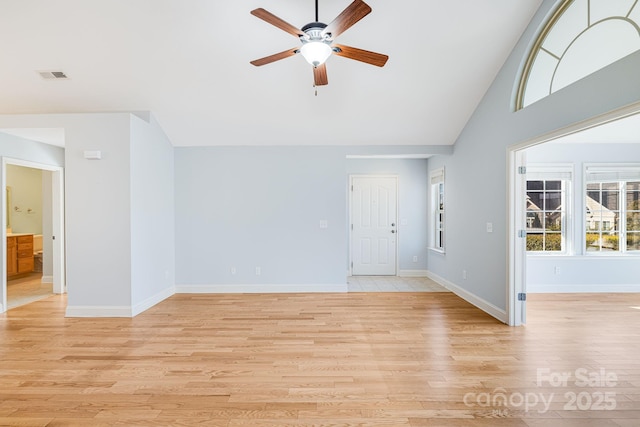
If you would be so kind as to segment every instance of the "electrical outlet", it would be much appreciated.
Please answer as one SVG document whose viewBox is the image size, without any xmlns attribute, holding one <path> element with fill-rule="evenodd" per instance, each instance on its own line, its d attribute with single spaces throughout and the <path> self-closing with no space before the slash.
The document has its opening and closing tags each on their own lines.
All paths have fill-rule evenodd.
<svg viewBox="0 0 640 427">
<path fill-rule="evenodd" d="M 236 267 L 231 267 L 230 271 L 231 273 L 231 275 L 236 275 L 237 269 L 236 271 Z"/>
<path fill-rule="evenodd" d="M 554 274 L 556 275 L 560 275 L 561 274 L 561 270 L 559 266 L 555 266 L 554 270 Z"/>
<path fill-rule="evenodd" d="M 256 276 L 260 276 L 261 274 L 261 267 L 256 267 L 255 270 L 255 274 Z"/>
<path fill-rule="evenodd" d="M 467 278 L 467 272 L 466 270 L 462 270 L 462 277 L 465 281 Z"/>
<path fill-rule="evenodd" d="M 418 256 L 413 256 L 413 261 L 414 263 L 418 262 Z"/>
</svg>

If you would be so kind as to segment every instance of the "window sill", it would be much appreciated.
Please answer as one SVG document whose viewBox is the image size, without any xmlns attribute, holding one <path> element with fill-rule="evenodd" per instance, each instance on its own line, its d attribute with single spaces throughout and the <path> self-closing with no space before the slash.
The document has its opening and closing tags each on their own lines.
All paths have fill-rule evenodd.
<svg viewBox="0 0 640 427">
<path fill-rule="evenodd" d="M 430 247 L 429 250 L 436 253 L 444 255 L 446 253 L 444 249 L 442 249 Z"/>
</svg>

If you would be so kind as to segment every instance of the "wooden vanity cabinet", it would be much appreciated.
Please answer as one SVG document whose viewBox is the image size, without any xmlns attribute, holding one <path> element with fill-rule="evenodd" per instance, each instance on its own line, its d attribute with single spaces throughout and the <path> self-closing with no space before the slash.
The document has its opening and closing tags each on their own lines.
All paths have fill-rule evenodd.
<svg viewBox="0 0 640 427">
<path fill-rule="evenodd" d="M 34 268 L 33 243 L 33 235 L 22 235 L 18 236 L 7 236 L 7 279 L 15 278 L 26 275 L 32 272 Z"/>
<path fill-rule="evenodd" d="M 7 276 L 8 278 L 17 274 L 18 270 L 17 269 L 17 237 L 7 237 L 7 263 L 6 261 L 7 269 Z"/>
</svg>

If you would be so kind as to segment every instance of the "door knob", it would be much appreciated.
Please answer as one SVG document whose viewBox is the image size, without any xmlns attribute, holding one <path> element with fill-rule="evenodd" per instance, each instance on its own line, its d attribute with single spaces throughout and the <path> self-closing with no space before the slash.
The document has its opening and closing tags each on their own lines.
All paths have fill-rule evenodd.
<svg viewBox="0 0 640 427">
<path fill-rule="evenodd" d="M 396 233 L 396 231 L 395 230 L 391 230 L 391 233 Z"/>
<path fill-rule="evenodd" d="M 395 226 L 395 223 L 392 223 L 391 225 L 392 227 Z"/>
</svg>

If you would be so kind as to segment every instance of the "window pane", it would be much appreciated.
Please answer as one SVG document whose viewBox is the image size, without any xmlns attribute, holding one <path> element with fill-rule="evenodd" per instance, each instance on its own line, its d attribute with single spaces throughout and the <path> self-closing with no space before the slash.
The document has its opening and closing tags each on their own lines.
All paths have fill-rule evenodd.
<svg viewBox="0 0 640 427">
<path fill-rule="evenodd" d="M 530 230 L 541 230 L 543 226 L 543 221 L 542 212 L 528 212 L 527 215 L 527 229 Z"/>
<path fill-rule="evenodd" d="M 545 236 L 545 251 L 562 251 L 562 235 L 559 233 L 547 233 Z"/>
<path fill-rule="evenodd" d="M 627 191 L 626 203 L 628 211 L 629 210 L 640 210 L 640 191 Z"/>
<path fill-rule="evenodd" d="M 545 187 L 547 191 L 554 190 L 558 191 L 561 190 L 562 184 L 561 186 L 561 181 L 546 181 L 545 183 Z"/>
<path fill-rule="evenodd" d="M 545 229 L 549 231 L 561 231 L 562 227 L 562 217 L 560 212 L 553 212 L 551 213 L 546 213 L 545 218 Z"/>
<path fill-rule="evenodd" d="M 615 210 L 619 209 L 618 204 L 619 206 L 619 191 L 607 191 L 603 189 L 602 194 L 602 198 L 600 202 L 604 208 L 611 210 Z"/>
<path fill-rule="evenodd" d="M 599 204 L 601 199 L 601 193 L 598 191 L 588 191 L 587 193 L 587 197 L 591 199 L 595 202 Z"/>
<path fill-rule="evenodd" d="M 544 235 L 542 234 L 527 234 L 526 241 L 526 251 L 542 251 L 544 247 L 543 239 Z"/>
<path fill-rule="evenodd" d="M 589 251 L 599 251 L 600 249 L 600 235 L 597 233 L 587 233 L 586 236 L 586 250 Z"/>
<path fill-rule="evenodd" d="M 627 236 L 627 250 L 634 251 L 640 250 L 640 233 L 629 233 Z"/>
<path fill-rule="evenodd" d="M 613 216 L 611 212 L 603 212 L 601 219 L 601 225 L 602 223 L 601 229 L 608 232 L 615 231 L 619 231 L 618 224 L 618 213 L 613 214 Z"/>
<path fill-rule="evenodd" d="M 626 227 L 627 231 L 640 231 L 640 212 L 628 212 L 627 215 L 627 222 Z"/>
<path fill-rule="evenodd" d="M 640 191 L 640 182 L 628 182 L 627 185 L 627 190 L 630 191 Z"/>
<path fill-rule="evenodd" d="M 586 240 L 587 242 L 587 251 L 617 251 L 619 248 L 619 237 L 617 233 L 599 235 L 594 233 L 593 234 L 589 233 Z"/>
<path fill-rule="evenodd" d="M 603 251 L 617 251 L 619 248 L 619 236 L 616 232 L 615 234 L 604 234 L 603 233 L 601 246 Z"/>
<path fill-rule="evenodd" d="M 527 209 L 528 210 L 538 211 L 543 209 L 543 193 L 542 193 L 531 192 L 527 193 L 528 198 Z"/>
<path fill-rule="evenodd" d="M 527 190 L 529 191 L 533 190 L 542 191 L 544 188 L 544 181 L 527 181 Z"/>
<path fill-rule="evenodd" d="M 545 204 L 544 209 L 548 211 L 555 210 L 559 209 L 561 207 L 562 199 L 560 192 L 549 192 L 545 194 Z"/>
</svg>

